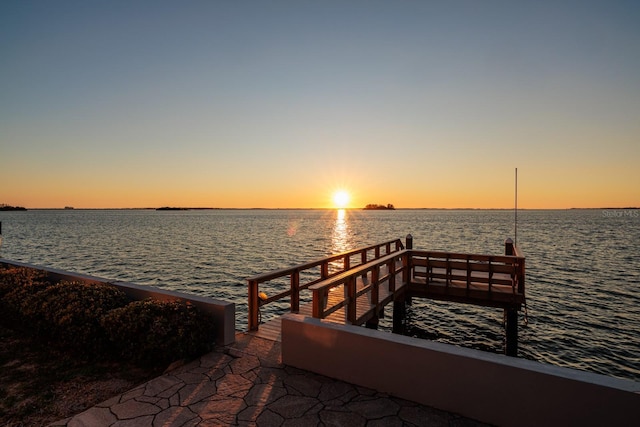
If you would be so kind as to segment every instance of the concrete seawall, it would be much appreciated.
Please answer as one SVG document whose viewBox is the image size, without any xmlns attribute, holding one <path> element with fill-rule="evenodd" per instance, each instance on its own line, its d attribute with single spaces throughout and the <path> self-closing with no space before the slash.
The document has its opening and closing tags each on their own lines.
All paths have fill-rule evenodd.
<svg viewBox="0 0 640 427">
<path fill-rule="evenodd" d="M 45 271 L 51 279 L 73 281 L 91 284 L 109 284 L 121 289 L 126 295 L 136 300 L 150 298 L 167 301 L 188 301 L 201 310 L 210 314 L 214 317 L 216 326 L 216 344 L 225 345 L 233 343 L 235 339 L 235 304 L 228 302 L 184 293 L 167 290 L 120 281 L 115 281 L 103 278 L 35 265 L 4 259 L 0 259 L 0 264 L 17 266 Z"/>
<path fill-rule="evenodd" d="M 640 383 L 494 354 L 347 325 L 340 325 L 289 313 L 282 320 L 282 359 L 285 364 L 384 392 L 406 399 L 492 424 L 509 426 L 570 425 L 591 426 L 614 425 L 632 425 L 640 421 Z"/>
</svg>

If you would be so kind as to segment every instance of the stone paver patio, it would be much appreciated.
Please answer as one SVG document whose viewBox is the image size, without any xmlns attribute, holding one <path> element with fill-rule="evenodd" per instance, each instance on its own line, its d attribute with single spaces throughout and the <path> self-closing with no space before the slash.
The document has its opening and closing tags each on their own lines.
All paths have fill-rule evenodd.
<svg viewBox="0 0 640 427">
<path fill-rule="evenodd" d="M 188 364 L 150 381 L 128 392 L 97 405 L 71 418 L 51 424 L 51 426 L 77 427 L 82 426 L 108 426 L 119 427 L 132 426 L 326 426 L 481 426 L 478 422 L 371 390 L 281 364 L 280 343 L 240 333 L 235 344 L 207 354 Z"/>
</svg>

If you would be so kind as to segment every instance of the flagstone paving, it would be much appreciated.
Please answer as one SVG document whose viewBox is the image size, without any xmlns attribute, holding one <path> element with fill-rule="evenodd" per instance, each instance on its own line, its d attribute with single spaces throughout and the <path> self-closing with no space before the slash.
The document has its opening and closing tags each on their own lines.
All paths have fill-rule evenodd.
<svg viewBox="0 0 640 427">
<path fill-rule="evenodd" d="M 115 427 L 160 426 L 349 426 L 483 426 L 476 421 L 401 399 L 382 393 L 284 365 L 281 361 L 280 343 L 240 333 L 233 345 L 219 349 L 121 395 L 108 400 L 73 417 L 51 424 L 57 427 L 88 427 L 111 426 Z"/>
</svg>

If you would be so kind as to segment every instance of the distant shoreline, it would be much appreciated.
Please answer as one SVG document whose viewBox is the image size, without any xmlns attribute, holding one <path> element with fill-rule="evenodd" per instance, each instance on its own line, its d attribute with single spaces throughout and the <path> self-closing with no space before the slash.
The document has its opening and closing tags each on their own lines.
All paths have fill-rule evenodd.
<svg viewBox="0 0 640 427">
<path fill-rule="evenodd" d="M 246 211 L 251 210 L 290 211 L 310 210 L 323 211 L 345 210 L 350 211 L 377 210 L 378 209 L 365 209 L 357 207 L 351 208 L 261 208 L 259 207 L 245 208 L 207 207 L 195 207 L 173 208 L 165 209 L 154 207 L 116 208 L 78 208 L 70 209 L 62 207 L 63 208 L 27 208 L 16 210 L 4 210 L 0 209 L 0 211 L 17 211 L 40 210 L 56 210 L 73 212 L 74 211 L 105 210 L 143 210 L 164 211 L 162 210 L 175 211 L 204 210 L 242 210 Z M 396 208 L 393 210 L 402 211 L 415 211 L 422 210 L 445 211 L 514 211 L 514 208 Z M 518 211 L 548 211 L 553 210 L 557 211 L 570 210 L 640 210 L 640 207 L 598 207 L 596 208 L 519 208 Z M 382 210 L 390 210 L 388 209 L 379 209 Z"/>
<path fill-rule="evenodd" d="M 0 211 L 27 211 L 27 208 L 20 206 L 0 205 Z"/>
</svg>

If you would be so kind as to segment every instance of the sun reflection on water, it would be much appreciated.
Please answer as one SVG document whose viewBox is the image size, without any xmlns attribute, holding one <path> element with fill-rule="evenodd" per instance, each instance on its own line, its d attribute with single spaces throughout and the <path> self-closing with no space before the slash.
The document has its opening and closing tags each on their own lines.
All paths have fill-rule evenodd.
<svg viewBox="0 0 640 427">
<path fill-rule="evenodd" d="M 338 254 L 352 249 L 351 229 L 349 224 L 347 211 L 344 209 L 338 209 L 336 212 L 335 221 L 333 225 L 331 237 L 331 254 Z M 343 260 L 338 260 L 330 263 L 329 269 L 331 273 L 341 270 L 344 268 Z"/>
<path fill-rule="evenodd" d="M 345 209 L 338 209 L 336 212 L 336 217 L 332 232 L 331 247 L 331 251 L 333 254 L 344 252 L 350 249 L 349 244 L 349 227 L 347 215 Z"/>
</svg>

